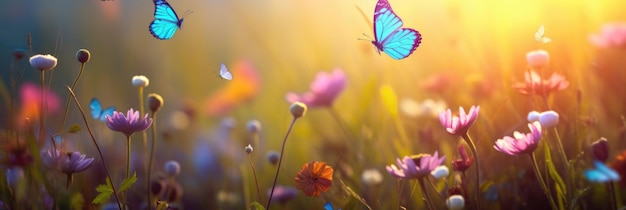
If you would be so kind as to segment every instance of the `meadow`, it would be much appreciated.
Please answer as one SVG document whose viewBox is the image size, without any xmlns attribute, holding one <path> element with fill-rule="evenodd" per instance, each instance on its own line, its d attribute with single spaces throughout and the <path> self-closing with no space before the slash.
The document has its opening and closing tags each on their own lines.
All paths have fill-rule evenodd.
<svg viewBox="0 0 626 210">
<path fill-rule="evenodd" d="M 444 0 L 403 1 L 388 0 L 393 12 L 377 7 L 378 0 L 320 1 L 251 0 L 247 1 L 138 1 L 110 0 L 69 1 L 0 1 L 0 136 L 0 209 L 490 209 L 626 209 L 626 96 L 622 92 L 626 87 L 626 2 L 615 0 L 591 1 L 578 0 L 476 1 Z M 421 42 L 408 37 L 405 44 L 417 46 L 412 53 L 400 52 L 400 58 L 392 54 L 391 47 L 378 50 L 376 44 L 389 45 L 383 38 L 400 35 L 375 32 L 376 23 L 387 26 L 381 16 L 401 17 L 404 28 L 415 29 Z M 178 17 L 155 26 L 153 21 L 169 17 L 154 14 L 171 7 Z"/>
</svg>

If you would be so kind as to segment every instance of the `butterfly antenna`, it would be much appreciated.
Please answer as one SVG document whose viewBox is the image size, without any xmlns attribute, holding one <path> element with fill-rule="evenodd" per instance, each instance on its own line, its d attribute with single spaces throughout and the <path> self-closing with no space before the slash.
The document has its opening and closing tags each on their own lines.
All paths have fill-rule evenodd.
<svg viewBox="0 0 626 210">
<path fill-rule="evenodd" d="M 365 33 L 363 33 L 361 34 L 369 39 L 366 39 L 358 38 L 358 40 L 367 41 L 371 41 L 375 39 L 373 39 Z"/>
<path fill-rule="evenodd" d="M 184 17 L 193 13 L 193 11 L 192 10 L 188 10 L 183 14 L 183 18 Z"/>
</svg>

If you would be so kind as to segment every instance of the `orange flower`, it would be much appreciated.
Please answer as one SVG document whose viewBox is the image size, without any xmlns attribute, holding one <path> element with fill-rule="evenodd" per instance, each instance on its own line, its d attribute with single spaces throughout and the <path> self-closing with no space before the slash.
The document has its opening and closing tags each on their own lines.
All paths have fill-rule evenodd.
<svg viewBox="0 0 626 210">
<path fill-rule="evenodd" d="M 329 166 L 324 162 L 313 161 L 313 162 L 305 164 L 298 173 L 294 179 L 296 188 L 302 190 L 308 196 L 319 196 L 323 192 L 328 191 L 332 183 L 333 168 Z"/>
</svg>

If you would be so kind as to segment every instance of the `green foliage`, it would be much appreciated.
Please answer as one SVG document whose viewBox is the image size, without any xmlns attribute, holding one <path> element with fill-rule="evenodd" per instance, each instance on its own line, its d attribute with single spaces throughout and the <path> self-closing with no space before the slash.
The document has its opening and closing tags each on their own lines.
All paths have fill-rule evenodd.
<svg viewBox="0 0 626 210">
<path fill-rule="evenodd" d="M 136 172 L 132 175 L 134 176 L 128 177 L 129 178 L 123 180 L 122 184 L 119 191 L 122 192 L 126 191 L 127 190 L 137 181 Z"/>
<path fill-rule="evenodd" d="M 257 202 L 252 202 L 249 206 L 251 210 L 265 210 L 265 207 L 259 203 Z"/>
<path fill-rule="evenodd" d="M 70 127 L 68 131 L 70 133 L 77 133 L 81 131 L 82 130 L 81 127 L 77 124 L 74 124 L 70 125 Z"/>
<path fill-rule="evenodd" d="M 109 177 L 107 177 L 106 181 L 106 185 L 99 185 L 96 187 L 96 191 L 100 193 L 96 196 L 92 202 L 94 204 L 101 204 L 105 202 L 110 199 L 110 198 L 113 193 L 112 185 Z"/>
<path fill-rule="evenodd" d="M 79 192 L 78 192 L 74 194 L 73 195 L 71 198 L 71 203 L 72 209 L 83 209 L 84 203 L 84 199 L 83 195 Z"/>
</svg>

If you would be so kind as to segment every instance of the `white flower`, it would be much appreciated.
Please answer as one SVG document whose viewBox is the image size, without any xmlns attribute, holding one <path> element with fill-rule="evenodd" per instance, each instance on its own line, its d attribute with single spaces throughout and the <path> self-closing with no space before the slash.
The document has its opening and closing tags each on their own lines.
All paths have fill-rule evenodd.
<svg viewBox="0 0 626 210">
<path fill-rule="evenodd" d="M 464 198 L 460 195 L 451 195 L 446 201 L 446 206 L 451 210 L 459 210 L 463 209 L 465 203 Z"/>
<path fill-rule="evenodd" d="M 527 118 L 530 123 L 537 121 L 541 124 L 542 127 L 547 128 L 553 127 L 557 125 L 559 121 L 559 114 L 553 110 L 549 110 L 549 111 L 542 112 L 540 113 L 536 111 L 533 111 L 529 113 Z"/>
<path fill-rule="evenodd" d="M 149 84 L 149 80 L 146 76 L 142 75 L 137 75 L 132 77 L 132 85 L 136 87 L 147 87 Z"/>
<path fill-rule="evenodd" d="M 30 57 L 29 61 L 32 67 L 33 67 L 42 71 L 52 70 L 57 64 L 57 58 L 49 54 L 45 55 L 38 54 L 31 57 Z"/>
<path fill-rule="evenodd" d="M 369 185 L 371 185 L 378 184 L 382 182 L 383 178 L 382 174 L 376 169 L 368 169 L 364 170 L 361 176 L 362 181 L 366 184 Z"/>
<path fill-rule="evenodd" d="M 447 166 L 443 165 L 436 167 L 432 172 L 431 170 L 431 175 L 436 179 L 441 179 L 439 178 L 445 177 L 449 175 L 449 168 Z"/>
</svg>

